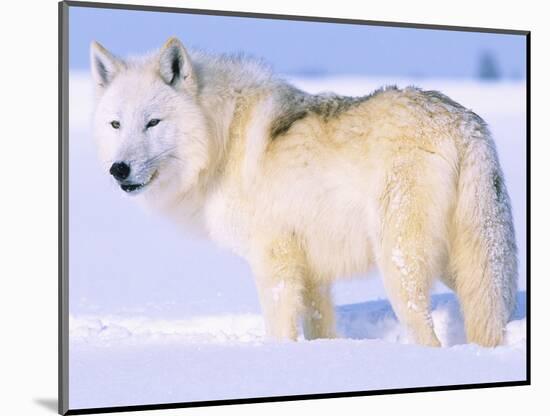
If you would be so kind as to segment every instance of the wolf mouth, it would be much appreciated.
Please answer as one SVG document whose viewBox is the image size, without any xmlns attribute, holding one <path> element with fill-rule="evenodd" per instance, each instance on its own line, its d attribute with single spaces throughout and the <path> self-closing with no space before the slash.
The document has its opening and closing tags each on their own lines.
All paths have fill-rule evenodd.
<svg viewBox="0 0 550 416">
<path fill-rule="evenodd" d="M 131 194 L 132 193 L 136 193 L 141 190 L 145 187 L 150 184 L 152 180 L 156 177 L 157 172 L 156 171 L 151 175 L 150 179 L 143 183 L 120 183 L 120 188 L 127 193 Z"/>
<path fill-rule="evenodd" d="M 128 193 L 129 193 L 133 192 L 142 188 L 146 184 L 121 184 L 120 186 L 122 190 Z"/>
</svg>

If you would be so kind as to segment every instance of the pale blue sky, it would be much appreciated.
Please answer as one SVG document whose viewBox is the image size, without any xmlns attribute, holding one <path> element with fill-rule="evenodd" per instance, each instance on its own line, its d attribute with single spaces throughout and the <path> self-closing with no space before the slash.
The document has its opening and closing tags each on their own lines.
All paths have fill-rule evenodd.
<svg viewBox="0 0 550 416">
<path fill-rule="evenodd" d="M 117 55 L 138 54 L 157 48 L 170 36 L 178 36 L 187 46 L 196 47 L 214 52 L 242 52 L 261 57 L 271 63 L 276 71 L 289 74 L 361 74 L 379 76 L 469 78 L 477 76 L 479 69 L 479 57 L 485 50 L 493 54 L 503 77 L 523 78 L 525 74 L 525 36 L 360 25 L 259 19 L 254 18 L 192 15 L 186 14 L 69 7 L 70 42 L 70 69 L 87 69 L 89 65 L 89 44 L 94 38 Z"/>
</svg>

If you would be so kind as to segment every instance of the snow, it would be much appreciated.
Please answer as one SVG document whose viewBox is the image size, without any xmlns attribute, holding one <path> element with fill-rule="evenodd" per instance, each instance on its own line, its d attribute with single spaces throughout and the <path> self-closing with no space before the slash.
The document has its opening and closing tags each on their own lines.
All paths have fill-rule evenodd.
<svg viewBox="0 0 550 416">
<path fill-rule="evenodd" d="M 338 339 L 290 342 L 267 341 L 253 281 L 247 263 L 206 241 L 199 240 L 176 228 L 167 220 L 147 213 L 121 192 L 100 169 L 90 135 L 89 120 L 92 109 L 92 93 L 87 73 L 70 73 L 70 262 L 70 408 L 78 408 L 317 393 L 520 380 L 526 377 L 525 267 L 526 145 L 525 85 L 522 81 L 489 83 L 433 79 L 391 80 L 344 77 L 291 79 L 295 84 L 311 92 L 333 90 L 342 94 L 361 95 L 387 84 L 416 85 L 428 89 L 437 89 L 475 111 L 487 121 L 494 135 L 512 203 L 519 250 L 520 278 L 517 310 L 507 327 L 505 345 L 492 349 L 466 344 L 462 319 L 456 299 L 441 283 L 435 286 L 432 298 L 432 321 L 443 348 L 428 348 L 412 344 L 393 314 L 379 276 L 339 283 L 332 289 L 337 311 Z M 403 256 L 397 246 L 392 260 L 400 265 Z M 281 288 L 275 287 L 272 296 L 277 296 Z"/>
<path fill-rule="evenodd" d="M 440 349 L 421 347 L 410 344 L 386 301 L 375 301 L 338 307 L 338 331 L 345 339 L 287 342 L 265 341 L 263 322 L 260 315 L 236 314 L 167 321 L 161 319 L 108 317 L 71 319 L 71 406 L 80 407 L 109 406 L 186 401 L 195 401 L 267 396 L 350 391 L 519 380 L 525 377 L 525 319 L 517 314 L 507 328 L 506 345 L 491 350 L 465 344 L 463 325 L 455 298 L 450 293 L 434 296 L 433 320 L 436 332 L 445 347 Z M 520 304 L 524 307 L 525 298 L 520 296 Z"/>
</svg>

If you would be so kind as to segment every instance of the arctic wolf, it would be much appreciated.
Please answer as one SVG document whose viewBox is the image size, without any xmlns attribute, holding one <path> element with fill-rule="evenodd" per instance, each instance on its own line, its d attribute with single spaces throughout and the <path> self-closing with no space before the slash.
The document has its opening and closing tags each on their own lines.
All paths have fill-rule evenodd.
<svg viewBox="0 0 550 416">
<path fill-rule="evenodd" d="M 96 88 L 95 134 L 104 166 L 125 193 L 133 195 L 181 223 L 191 225 L 247 260 L 254 274 L 269 337 L 296 340 L 302 325 L 306 339 L 336 336 L 330 286 L 337 279 L 364 273 L 376 265 L 382 273 L 386 291 L 396 315 L 418 344 L 440 346 L 430 315 L 430 288 L 437 277 L 455 291 L 462 305 L 468 342 L 494 347 L 502 341 L 505 326 L 514 308 L 517 276 L 516 247 L 509 199 L 493 141 L 484 120 L 441 93 L 413 88 L 385 88 L 363 97 L 349 97 L 332 94 L 309 95 L 274 75 L 262 62 L 238 56 L 214 56 L 186 49 L 178 39 L 172 37 L 157 51 L 142 58 L 120 59 L 95 42 L 91 46 L 91 67 Z"/>
</svg>

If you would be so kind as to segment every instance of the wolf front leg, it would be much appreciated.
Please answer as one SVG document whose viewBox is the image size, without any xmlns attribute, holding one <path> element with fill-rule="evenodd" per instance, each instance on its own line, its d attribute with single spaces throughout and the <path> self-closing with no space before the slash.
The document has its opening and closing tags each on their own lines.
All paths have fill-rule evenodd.
<svg viewBox="0 0 550 416">
<path fill-rule="evenodd" d="M 330 286 L 316 281 L 311 276 L 305 281 L 304 292 L 304 309 L 303 328 L 305 338 L 309 340 L 320 338 L 332 338 L 336 337 L 334 314 L 334 307 L 332 302 Z"/>
<path fill-rule="evenodd" d="M 263 244 L 259 244 L 260 249 L 254 255 L 251 263 L 262 308 L 266 327 L 266 333 L 269 338 L 296 340 L 298 336 L 298 323 L 304 311 L 304 285 L 307 269 L 303 252 L 293 236 L 278 238 Z"/>
</svg>

